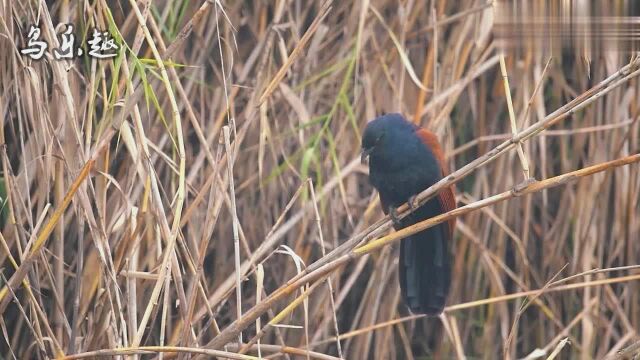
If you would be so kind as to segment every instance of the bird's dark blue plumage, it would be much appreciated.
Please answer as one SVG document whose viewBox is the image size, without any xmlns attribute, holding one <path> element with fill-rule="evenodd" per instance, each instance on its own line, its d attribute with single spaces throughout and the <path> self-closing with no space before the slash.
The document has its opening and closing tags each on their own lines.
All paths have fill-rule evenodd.
<svg viewBox="0 0 640 360">
<path fill-rule="evenodd" d="M 444 175 L 442 151 L 434 135 L 406 120 L 399 114 L 387 114 L 373 120 L 367 126 L 362 139 L 363 156 L 369 156 L 369 176 L 371 184 L 378 190 L 385 213 L 407 202 L 412 196 L 416 195 L 440 180 Z M 402 294 L 405 302 L 412 312 L 436 315 L 442 312 L 450 288 L 451 270 L 449 244 L 453 229 L 453 222 L 440 224 L 401 240 L 399 275 Z M 452 188 L 442 190 L 439 196 L 430 200 L 394 226 L 398 229 L 406 227 L 455 208 L 455 200 Z"/>
</svg>

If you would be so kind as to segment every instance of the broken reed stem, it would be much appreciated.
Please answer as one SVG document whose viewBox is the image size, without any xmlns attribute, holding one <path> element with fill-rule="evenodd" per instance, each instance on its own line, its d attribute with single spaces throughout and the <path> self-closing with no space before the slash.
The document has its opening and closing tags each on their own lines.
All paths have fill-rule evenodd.
<svg viewBox="0 0 640 360">
<path fill-rule="evenodd" d="M 242 318 L 242 306 L 241 283 L 240 243 L 238 229 L 239 228 L 237 215 L 235 190 L 233 176 L 233 156 L 230 143 L 230 130 L 229 126 L 224 126 L 223 129 L 225 148 L 227 155 L 227 163 L 229 188 L 229 192 L 231 207 L 232 226 L 234 246 L 234 253 L 236 289 L 236 299 L 237 303 L 236 310 L 238 319 Z M 239 343 L 242 343 L 242 332 L 238 333 Z"/>
<path fill-rule="evenodd" d="M 548 360 L 552 360 L 556 358 L 556 357 L 562 349 L 563 348 L 568 344 L 570 344 L 569 338 L 566 337 L 560 341 L 552 353 L 545 359 Z"/>
<path fill-rule="evenodd" d="M 244 317 L 233 322 L 208 344 L 207 348 L 218 349 L 229 343 L 236 334 L 273 306 L 276 302 L 306 283 L 316 281 L 306 292 L 285 308 L 272 322 L 279 322 L 284 315 L 290 313 L 319 283 L 333 271 L 350 261 L 377 250 L 392 243 L 458 216 L 466 214 L 484 207 L 510 199 L 575 181 L 580 178 L 621 166 L 631 164 L 640 161 L 640 153 L 619 159 L 595 165 L 529 184 L 523 188 L 510 190 L 453 210 L 435 217 L 425 220 L 357 248 L 335 259 L 316 267 L 311 271 L 309 266 L 306 271 L 295 277 L 268 296 L 263 302 L 246 312 Z M 625 278 L 628 281 L 640 279 L 640 275 Z M 455 309 L 455 307 L 448 307 L 447 310 Z"/>
</svg>

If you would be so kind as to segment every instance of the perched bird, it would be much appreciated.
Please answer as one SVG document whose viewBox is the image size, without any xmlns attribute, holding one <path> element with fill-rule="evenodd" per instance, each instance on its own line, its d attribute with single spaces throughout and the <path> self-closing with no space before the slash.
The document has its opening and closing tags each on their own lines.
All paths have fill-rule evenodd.
<svg viewBox="0 0 640 360">
<path fill-rule="evenodd" d="M 445 188 L 438 195 L 415 210 L 415 196 L 447 175 L 442 149 L 435 134 L 408 121 L 400 113 L 382 115 L 368 123 L 362 139 L 362 161 L 369 157 L 369 177 L 371 184 L 378 190 L 384 213 L 389 214 L 394 221 L 394 228 L 398 230 L 456 208 L 455 195 L 452 187 Z M 455 218 L 400 240 L 399 279 L 403 300 L 414 314 L 438 315 L 443 311 L 450 287 L 451 275 L 451 257 L 449 248 L 455 224 Z M 397 207 L 407 202 L 415 211 L 400 221 L 397 217 Z"/>
</svg>

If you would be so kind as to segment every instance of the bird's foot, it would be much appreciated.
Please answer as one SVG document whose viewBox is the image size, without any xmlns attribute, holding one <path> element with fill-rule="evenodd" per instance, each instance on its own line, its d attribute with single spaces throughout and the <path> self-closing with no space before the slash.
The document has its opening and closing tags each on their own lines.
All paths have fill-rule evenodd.
<svg viewBox="0 0 640 360">
<path fill-rule="evenodd" d="M 393 206 L 389 206 L 388 211 L 388 213 L 392 221 L 395 226 L 399 226 L 401 225 L 399 216 L 397 208 Z"/>
<path fill-rule="evenodd" d="M 412 212 L 416 210 L 417 208 L 418 203 L 417 202 L 417 195 L 413 195 L 408 198 L 408 205 Z"/>
<path fill-rule="evenodd" d="M 517 195 L 523 192 L 528 187 L 538 181 L 534 178 L 528 178 L 521 182 L 522 183 L 517 184 L 512 188 L 512 192 L 516 195 Z"/>
</svg>

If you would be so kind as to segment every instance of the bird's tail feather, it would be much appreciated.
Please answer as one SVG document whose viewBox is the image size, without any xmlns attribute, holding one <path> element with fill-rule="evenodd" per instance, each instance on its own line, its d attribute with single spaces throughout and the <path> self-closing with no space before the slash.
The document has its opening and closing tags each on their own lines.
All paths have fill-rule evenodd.
<svg viewBox="0 0 640 360">
<path fill-rule="evenodd" d="M 450 286 L 451 274 L 451 257 L 448 246 L 448 235 L 446 224 L 441 224 L 403 239 L 401 243 L 399 271 L 400 283 L 403 298 L 411 311 L 416 314 L 438 315 L 443 311 Z"/>
</svg>

